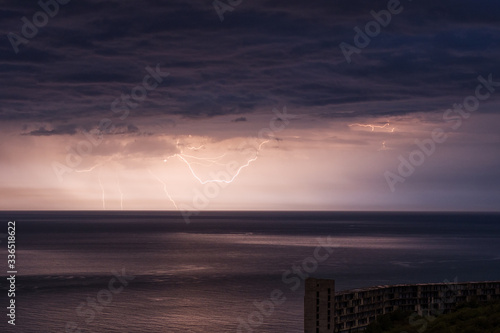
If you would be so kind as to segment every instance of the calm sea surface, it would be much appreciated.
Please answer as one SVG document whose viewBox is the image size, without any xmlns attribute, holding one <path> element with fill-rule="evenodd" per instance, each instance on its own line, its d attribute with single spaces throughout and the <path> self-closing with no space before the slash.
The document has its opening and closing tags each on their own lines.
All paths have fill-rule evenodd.
<svg viewBox="0 0 500 333">
<path fill-rule="evenodd" d="M 250 332 L 249 327 L 255 332 L 303 332 L 303 275 L 336 279 L 337 290 L 385 284 L 437 282 L 456 279 L 460 281 L 500 280 L 500 214 L 334 213 L 231 212 L 205 213 L 193 218 L 188 226 L 178 213 L 142 212 L 0 212 L 0 276 L 0 332 L 239 332 Z M 16 280 L 16 327 L 7 324 L 7 221 L 16 220 L 17 275 Z M 270 299 L 270 294 L 277 288 L 286 300 L 263 316 L 255 306 Z M 326 243 L 329 237 L 330 252 L 322 249 L 320 255 L 329 257 L 316 266 L 311 259 L 320 242 Z"/>
</svg>

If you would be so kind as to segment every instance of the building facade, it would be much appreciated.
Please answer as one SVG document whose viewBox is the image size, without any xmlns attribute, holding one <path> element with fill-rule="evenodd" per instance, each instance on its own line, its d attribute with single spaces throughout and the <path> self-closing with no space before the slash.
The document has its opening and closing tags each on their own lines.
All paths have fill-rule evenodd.
<svg viewBox="0 0 500 333">
<path fill-rule="evenodd" d="M 475 301 L 482 302 L 500 300 L 500 281 L 478 282 L 419 284 L 389 285 L 335 292 L 335 284 L 334 280 L 308 278 L 305 282 L 304 313 L 304 333 L 361 332 L 378 316 L 400 310 L 412 312 L 421 316 L 434 316 L 449 312 L 460 303 Z"/>
<path fill-rule="evenodd" d="M 333 333 L 334 329 L 335 299 L 335 280 L 319 279 L 307 278 L 305 282 L 304 311 L 304 333 Z"/>
</svg>

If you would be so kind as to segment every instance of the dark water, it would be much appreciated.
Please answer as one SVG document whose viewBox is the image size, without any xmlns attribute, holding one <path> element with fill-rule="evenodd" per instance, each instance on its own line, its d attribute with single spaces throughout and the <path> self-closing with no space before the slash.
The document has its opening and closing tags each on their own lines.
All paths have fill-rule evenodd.
<svg viewBox="0 0 500 333">
<path fill-rule="evenodd" d="M 282 213 L 274 212 L 246 213 L 205 213 L 193 218 L 188 226 L 177 213 L 139 212 L 0 212 L 0 233 L 6 233 L 8 220 L 16 220 L 17 261 L 16 328 L 7 324 L 6 238 L 0 238 L 1 310 L 0 332 L 237 332 L 239 326 L 243 332 L 289 332 L 303 332 L 303 277 L 309 271 L 311 276 L 334 278 L 338 290 L 384 284 L 434 282 L 457 279 L 461 281 L 500 280 L 500 214 L 323 213 Z M 287 300 L 262 315 L 255 305 L 269 300 L 272 290 L 279 290 Z M 329 236 L 330 251 L 322 249 L 321 255 L 324 261 L 315 266 L 312 259 L 319 242 L 325 242 Z M 124 275 L 121 282 L 112 273 Z M 250 325 L 245 328 L 239 324 L 250 321 Z"/>
</svg>

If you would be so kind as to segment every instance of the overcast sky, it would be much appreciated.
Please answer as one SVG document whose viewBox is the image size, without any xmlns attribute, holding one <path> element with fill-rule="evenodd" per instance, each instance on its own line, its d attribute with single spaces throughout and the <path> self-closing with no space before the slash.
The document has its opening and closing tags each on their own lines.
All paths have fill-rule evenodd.
<svg viewBox="0 0 500 333">
<path fill-rule="evenodd" d="M 0 11 L 0 198 L 0 209 L 122 209 L 203 210 L 207 209 L 392 210 L 498 211 L 500 207 L 500 46 L 499 1 L 354 1 L 350 0 L 286 1 L 246 0 L 121 1 L 75 0 L 46 1 L 45 11 L 36 1 L 26 2 L 3 0 Z"/>
</svg>

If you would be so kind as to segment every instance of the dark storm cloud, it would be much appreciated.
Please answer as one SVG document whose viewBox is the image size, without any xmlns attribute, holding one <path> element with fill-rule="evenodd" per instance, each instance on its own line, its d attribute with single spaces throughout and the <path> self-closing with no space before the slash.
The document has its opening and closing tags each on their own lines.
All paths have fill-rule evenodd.
<svg viewBox="0 0 500 333">
<path fill-rule="evenodd" d="M 74 135 L 78 133 L 92 129 L 92 125 L 93 124 L 89 123 L 82 126 L 75 124 L 58 125 L 51 129 L 47 129 L 47 126 L 41 126 L 34 130 L 28 130 L 28 126 L 24 125 L 25 132 L 21 135 L 36 136 L 41 136 L 64 135 Z M 116 135 L 129 134 L 134 135 L 139 134 L 148 135 L 148 133 L 141 133 L 138 127 L 132 124 L 119 123 L 115 123 L 112 131 L 106 134 L 109 135 Z"/>
<path fill-rule="evenodd" d="M 43 126 L 36 130 L 31 131 L 27 133 L 23 135 L 40 136 L 61 135 L 73 135 L 77 133 L 77 126 L 75 125 L 61 125 L 63 126 L 58 126 L 52 130 L 48 130 Z"/>
<path fill-rule="evenodd" d="M 112 101 L 141 83 L 146 74 L 145 67 L 161 64 L 162 70 L 172 73 L 135 109 L 131 110 L 130 117 L 152 117 L 165 114 L 198 117 L 247 113 L 285 104 L 325 117 L 352 117 L 374 115 L 400 115 L 420 111 L 442 110 L 461 97 L 471 94 L 476 85 L 476 76 L 491 74 L 500 82 L 500 47 L 498 43 L 500 3 L 493 1 L 401 1 L 405 11 L 392 17 L 391 23 L 359 54 L 354 54 L 348 65 L 338 45 L 342 42 L 353 44 L 354 26 L 362 27 L 372 19 L 369 11 L 387 9 L 387 1 L 289 1 L 245 0 L 231 12 L 224 13 L 225 19 L 221 22 L 210 1 L 108 1 L 88 0 L 72 1 L 59 8 L 58 14 L 49 21 L 28 44 L 19 46 L 19 53 L 15 54 L 5 34 L 12 32 L 20 34 L 23 16 L 30 18 L 41 8 L 34 2 L 28 3 L 5 0 L 1 13 L 0 30 L 3 36 L 0 45 L 0 120 L 14 120 L 58 122 L 79 120 L 88 124 L 89 120 L 115 116 L 110 107 Z M 40 129 L 32 131 L 31 135 L 72 134 L 64 131 Z"/>
<path fill-rule="evenodd" d="M 239 117 L 231 121 L 236 122 L 246 122 L 247 120 L 247 118 L 245 117 Z"/>
</svg>

